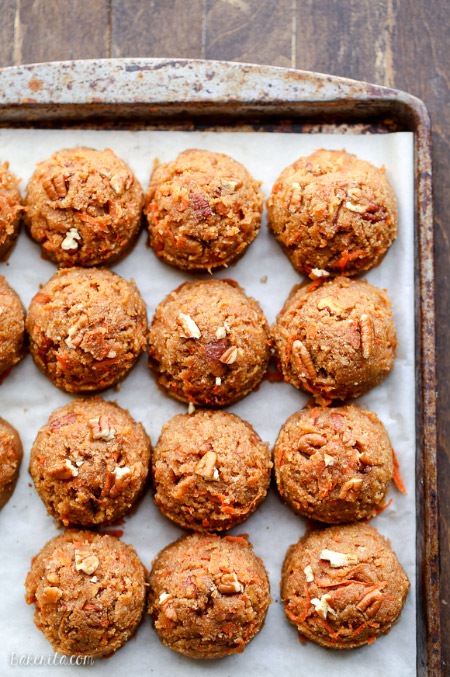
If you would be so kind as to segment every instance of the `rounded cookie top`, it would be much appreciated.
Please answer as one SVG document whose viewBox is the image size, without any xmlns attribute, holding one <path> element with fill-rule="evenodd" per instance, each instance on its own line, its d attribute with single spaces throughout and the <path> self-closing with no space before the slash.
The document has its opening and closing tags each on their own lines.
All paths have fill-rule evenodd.
<svg viewBox="0 0 450 677">
<path fill-rule="evenodd" d="M 133 548 L 114 537 L 89 531 L 69 530 L 49 541 L 32 561 L 31 569 L 26 578 L 26 600 L 28 604 L 36 603 L 35 623 L 51 643 L 54 650 L 63 655 L 77 655 L 104 656 L 117 650 L 132 636 L 143 614 L 145 602 L 145 570 Z"/>
<path fill-rule="evenodd" d="M 247 296 L 237 283 L 230 280 L 208 280 L 183 284 L 166 297 L 157 307 L 149 332 L 149 365 L 154 371 L 161 386 L 178 399 L 203 406 L 221 406 L 229 404 L 245 396 L 259 384 L 266 370 L 269 357 L 269 337 L 267 321 L 258 303 Z"/>
<path fill-rule="evenodd" d="M 314 531 L 289 548 L 284 561 L 282 572 L 281 595 L 287 618 L 297 627 L 300 634 L 324 646 L 340 649 L 348 649 L 372 643 L 378 636 L 389 631 L 400 614 L 408 593 L 409 581 L 388 541 L 373 528 L 365 524 L 357 523 Z"/>
<path fill-rule="evenodd" d="M 25 353 L 25 310 L 19 297 L 15 291 L 9 286 L 4 277 L 0 275 L 0 376 L 22 359 Z"/>
<path fill-rule="evenodd" d="M 30 471 L 36 487 L 50 514 L 64 523 L 89 527 L 112 523 L 130 511 L 145 489 L 149 468 L 151 448 L 149 439 L 142 425 L 135 422 L 129 413 L 115 404 L 97 397 L 87 400 L 74 400 L 67 405 L 57 409 L 50 415 L 48 423 L 41 428 L 32 447 L 30 462 Z"/>
<path fill-rule="evenodd" d="M 380 262 L 397 235 L 397 210 L 395 194 L 383 170 L 344 151 L 320 149 L 306 157 L 302 157 L 284 170 L 275 183 L 267 204 L 269 226 L 296 269 L 316 277 L 345 274 L 355 275 L 371 268 Z"/>
<path fill-rule="evenodd" d="M 258 184 L 241 164 L 224 154 L 203 150 L 191 149 L 183 152 L 172 162 L 157 166 L 153 172 L 145 198 L 145 213 L 147 217 L 151 244 L 156 254 L 166 262 L 184 270 L 208 270 L 227 265 L 240 256 L 257 235 L 260 227 L 263 204 L 263 197 Z"/>
<path fill-rule="evenodd" d="M 184 536 L 164 549 L 155 559 L 149 579 L 149 612 L 153 618 L 154 626 L 163 643 L 172 649 L 188 657 L 202 659 L 212 659 L 243 651 L 246 645 L 262 627 L 270 601 L 270 591 L 267 573 L 262 562 L 253 552 L 251 545 L 242 537 L 193 534 Z"/>
<path fill-rule="evenodd" d="M 316 520 L 331 523 L 350 522 L 370 517 L 376 507 L 382 503 L 387 493 L 394 469 L 392 448 L 384 426 L 374 413 L 353 405 L 349 405 L 336 408 L 308 407 L 292 415 L 282 427 L 275 445 L 274 454 L 275 475 L 279 492 L 288 505 L 298 513 Z"/>
<path fill-rule="evenodd" d="M 268 445 L 263 443 L 249 423 L 228 412 L 201 410 L 192 415 L 177 415 L 164 425 L 152 457 L 155 503 L 163 514 L 185 528 L 201 531 L 228 529 L 246 519 L 258 506 L 266 495 L 270 481 L 272 464 Z"/>
<path fill-rule="evenodd" d="M 397 339 L 389 300 L 385 292 L 363 281 L 340 277 L 326 282 L 294 287 L 291 293 L 271 330 L 285 380 L 312 393 L 321 402 L 328 402 L 335 398 L 342 400 L 360 396 L 381 382 L 393 368 Z"/>
<path fill-rule="evenodd" d="M 17 179 L 9 169 L 8 163 L 0 163 L 0 203 L 1 207 L 0 212 L 0 261 L 4 258 L 15 240 L 18 234 L 21 218 L 23 211 L 22 203 Z"/>
<path fill-rule="evenodd" d="M 143 202 L 143 190 L 130 168 L 109 149 L 102 151 L 81 147 L 58 151 L 49 158 L 39 163 L 27 186 L 26 202 L 26 224 L 32 238 L 39 243 L 47 256 L 53 261 L 64 266 L 92 266 L 112 263 L 128 250 L 139 232 Z"/>
<path fill-rule="evenodd" d="M 30 340 L 30 350 L 36 363 L 57 386 L 69 392 L 80 392 L 97 391 L 114 385 L 124 378 L 135 363 L 146 344 L 147 322 L 145 304 L 135 284 L 106 269 L 91 269 L 74 268 L 59 270 L 33 298 L 30 305 L 26 325 Z"/>
<path fill-rule="evenodd" d="M 4 419 L 0 418 L 0 510 L 5 505 L 13 493 L 19 473 L 21 463 L 23 455 L 23 450 L 20 437 L 16 429 Z"/>
</svg>

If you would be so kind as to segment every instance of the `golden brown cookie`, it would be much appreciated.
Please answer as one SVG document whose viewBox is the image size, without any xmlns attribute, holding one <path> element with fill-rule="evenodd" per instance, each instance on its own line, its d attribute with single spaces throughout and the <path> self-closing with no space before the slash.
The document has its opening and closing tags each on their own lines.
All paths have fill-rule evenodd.
<svg viewBox="0 0 450 677">
<path fill-rule="evenodd" d="M 360 396 L 383 381 L 393 367 L 397 342 L 395 328 L 390 308 L 391 304 L 385 292 L 363 281 L 341 277 L 322 283 L 318 281 L 307 286 L 295 286 L 271 330 L 280 364 L 286 381 L 313 394 L 320 403 L 328 402 L 335 398 L 343 400 Z"/>
<path fill-rule="evenodd" d="M 39 163 L 28 184 L 25 202 L 26 206 L 26 224 L 32 238 L 41 245 L 44 253 L 53 261 L 64 266 L 89 266 L 111 264 L 126 253 L 136 238 L 140 230 L 143 201 L 143 190 L 130 168 L 109 149 L 102 151 L 81 147 L 58 151 L 48 159 Z"/>
<path fill-rule="evenodd" d="M 265 497 L 270 483 L 272 463 L 268 445 L 263 443 L 250 424 L 233 414 L 221 411 L 200 410 L 191 415 L 177 415 L 164 425 L 152 457 L 153 476 L 156 505 L 163 514 L 184 528 L 200 531 L 217 531 L 228 529 L 245 520 L 259 505 Z"/>
<path fill-rule="evenodd" d="M 409 587 L 408 579 L 388 541 L 372 527 L 365 524 L 357 523 L 318 530 L 306 535 L 288 549 L 282 569 L 281 595 L 288 620 L 298 628 L 299 634 L 323 646 L 338 649 L 349 649 L 371 643 L 381 635 L 388 632 L 398 618 L 406 599 Z"/>
<path fill-rule="evenodd" d="M 50 642 L 55 652 L 65 655 L 105 656 L 119 649 L 133 634 L 143 615 L 145 602 L 145 570 L 133 548 L 113 536 L 78 530 L 69 530 L 49 541 L 32 561 L 31 569 L 26 578 L 26 603 L 36 605 L 34 621 Z"/>
<path fill-rule="evenodd" d="M 151 244 L 156 254 L 166 262 L 181 269 L 195 271 L 208 270 L 227 265 L 241 255 L 257 235 L 260 227 L 263 204 L 263 195 L 259 189 L 260 185 L 241 164 L 222 153 L 193 149 L 182 152 L 175 161 L 157 166 L 153 172 L 145 198 L 145 213 L 147 217 Z"/>
<path fill-rule="evenodd" d="M 66 391 L 78 393 L 101 390 L 116 384 L 126 376 L 146 346 L 147 322 L 145 304 L 135 284 L 106 269 L 93 269 L 73 268 L 59 270 L 32 299 L 29 309 L 26 326 L 30 339 L 30 350 L 37 365 L 56 385 Z"/>
<path fill-rule="evenodd" d="M 308 407 L 292 415 L 282 427 L 274 448 L 274 463 L 277 486 L 281 496 L 292 509 L 302 515 L 328 523 L 345 523 L 370 517 L 375 509 L 382 504 L 393 476 L 394 468 L 392 447 L 384 426 L 374 413 L 353 405 L 338 407 Z"/>
<path fill-rule="evenodd" d="M 140 498 L 145 488 L 149 470 L 151 447 L 149 438 L 142 425 L 134 420 L 129 413 L 114 403 L 96 397 L 86 400 L 74 400 L 67 405 L 57 409 L 50 415 L 48 423 L 40 429 L 31 450 L 30 469 L 36 488 L 51 515 L 63 522 L 65 526 L 74 525 L 90 527 L 112 523 L 129 512 Z"/>
<path fill-rule="evenodd" d="M 371 268 L 379 263 L 397 235 L 397 210 L 395 194 L 383 170 L 345 151 L 327 150 L 320 149 L 306 157 L 302 157 L 284 170 L 275 183 L 270 197 L 267 201 L 269 226 L 295 268 L 300 272 L 310 274 L 313 278 L 332 275 L 356 275 Z"/>
<path fill-rule="evenodd" d="M 168 295 L 157 307 L 149 332 L 149 365 L 155 373 L 159 384 L 175 398 L 203 406 L 222 406 L 227 405 L 245 396 L 259 384 L 266 370 L 269 357 L 269 336 L 267 322 L 259 305 L 254 299 L 247 297 L 242 288 L 231 280 L 210 280 L 183 284 Z"/>
<path fill-rule="evenodd" d="M 155 628 L 162 642 L 171 649 L 191 658 L 202 659 L 214 659 L 241 652 L 262 627 L 271 600 L 267 573 L 261 560 L 253 552 L 251 545 L 242 537 L 193 534 L 182 537 L 160 552 L 153 564 L 149 579 L 149 609 Z"/>
</svg>

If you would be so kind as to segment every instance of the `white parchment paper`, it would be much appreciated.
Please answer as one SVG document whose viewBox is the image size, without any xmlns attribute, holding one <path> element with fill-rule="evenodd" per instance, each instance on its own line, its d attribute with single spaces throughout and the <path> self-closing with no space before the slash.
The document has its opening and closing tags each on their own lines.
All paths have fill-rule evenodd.
<svg viewBox="0 0 450 677">
<path fill-rule="evenodd" d="M 390 507 L 371 522 L 390 539 L 412 584 L 399 624 L 371 646 L 349 651 L 326 650 L 311 643 L 299 644 L 296 631 L 285 618 L 279 596 L 280 571 L 285 552 L 304 532 L 305 522 L 280 502 L 272 487 L 265 502 L 249 520 L 232 532 L 246 533 L 269 571 L 273 601 L 264 627 L 242 654 L 212 662 L 197 662 L 181 657 L 162 645 L 147 616 L 133 639 L 108 660 L 96 660 L 92 667 L 18 665 L 18 660 L 36 662 L 54 658 L 51 646 L 33 624 L 33 609 L 24 602 L 24 581 L 32 558 L 58 531 L 37 494 L 28 473 L 29 452 L 36 435 L 53 409 L 71 400 L 40 373 L 29 355 L 14 369 L 0 387 L 0 414 L 19 430 L 24 448 L 24 459 L 15 493 L 0 514 L 1 557 L 0 562 L 0 675 L 72 675 L 81 670 L 97 676 L 122 674 L 132 677 L 154 673 L 160 677 L 203 675 L 218 677 L 241 676 L 350 675 L 407 677 L 415 673 L 416 636 L 415 621 L 415 421 L 413 267 L 413 136 L 409 133 L 378 135 L 309 135 L 274 133 L 47 130 L 0 129 L 0 158 L 9 160 L 11 169 L 21 178 L 23 191 L 36 163 L 60 148 L 85 145 L 101 149 L 109 146 L 128 163 L 146 189 L 155 157 L 162 162 L 173 160 L 180 150 L 195 147 L 225 152 L 244 164 L 262 182 L 266 197 L 283 167 L 318 148 L 346 149 L 379 166 L 384 165 L 399 201 L 399 236 L 381 265 L 367 274 L 368 282 L 387 289 L 394 306 L 399 345 L 395 368 L 385 381 L 357 402 L 376 412 L 385 424 L 399 460 L 408 496 L 391 487 L 388 498 L 394 499 Z M 240 262 L 213 276 L 234 278 L 259 301 L 271 324 L 293 286 L 301 280 L 267 230 L 265 214 L 260 234 Z M 117 392 L 110 390 L 102 396 L 116 401 L 145 426 L 155 444 L 163 424 L 176 413 L 185 412 L 187 407 L 160 393 L 143 356 Z M 306 403 L 308 398 L 289 384 L 263 382 L 260 388 L 230 409 L 251 423 L 263 439 L 273 445 L 283 421 Z M 161 263 L 146 245 L 146 233 L 142 233 L 133 252 L 113 270 L 128 279 L 133 276 L 147 304 L 149 320 L 165 295 L 190 276 Z M 135 514 L 125 520 L 123 540 L 133 545 L 148 569 L 157 553 L 183 532 L 158 513 L 150 491 Z M 28 306 L 33 295 L 55 272 L 54 265 L 40 258 L 40 250 L 23 231 L 8 262 L 0 265 L 0 271 Z"/>
</svg>

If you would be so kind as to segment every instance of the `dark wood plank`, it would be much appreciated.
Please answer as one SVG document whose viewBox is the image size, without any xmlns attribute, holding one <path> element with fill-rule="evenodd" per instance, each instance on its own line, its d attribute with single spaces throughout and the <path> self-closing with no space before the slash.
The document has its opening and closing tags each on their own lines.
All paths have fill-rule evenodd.
<svg viewBox="0 0 450 677">
<path fill-rule="evenodd" d="M 348 0 L 344 3 L 333 0 L 297 0 L 296 37 L 296 68 L 334 74 L 386 85 L 393 86 L 392 58 L 392 43 L 393 15 L 392 0 Z"/>
<path fill-rule="evenodd" d="M 3 0 L 1 4 L 0 40 L 0 67 L 2 67 L 14 65 L 15 61 L 15 42 L 13 38 L 14 34 L 14 25 L 16 13 L 16 0 Z"/>
<path fill-rule="evenodd" d="M 450 193 L 450 159 L 448 151 L 450 140 L 449 77 L 450 71 L 450 25 L 446 3 L 437 0 L 428 2 L 398 3 L 392 42 L 395 86 L 407 90 L 424 100 L 430 112 L 433 128 L 433 172 L 435 228 L 436 301 L 439 457 L 440 536 L 441 558 L 441 617 L 443 656 L 443 675 L 450 674 L 450 556 L 450 457 L 450 390 L 448 384 L 450 373 L 449 333 L 450 329 L 450 296 L 449 273 L 450 249 L 450 221 L 448 217 L 448 197 Z"/>
<path fill-rule="evenodd" d="M 171 57 L 202 58 L 202 38 L 203 0 L 148 0 L 144 2 L 140 0 L 111 0 L 111 55 L 115 57 L 134 57 L 138 56 L 155 57 Z"/>
<path fill-rule="evenodd" d="M 110 56 L 109 7 L 109 0 L 96 0 L 92 3 L 81 0 L 73 0 L 66 2 L 59 0 L 43 0 L 39 2 L 32 0 L 18 0 L 17 5 L 14 36 L 15 44 L 15 59 L 17 63 L 28 63 L 55 60 L 98 58 Z"/>
<path fill-rule="evenodd" d="M 295 3 L 291 0 L 232 0 L 206 0 L 205 39 L 205 58 L 256 63 L 267 63 L 278 66 L 291 67 L 293 63 L 293 47 L 295 19 Z"/>
</svg>

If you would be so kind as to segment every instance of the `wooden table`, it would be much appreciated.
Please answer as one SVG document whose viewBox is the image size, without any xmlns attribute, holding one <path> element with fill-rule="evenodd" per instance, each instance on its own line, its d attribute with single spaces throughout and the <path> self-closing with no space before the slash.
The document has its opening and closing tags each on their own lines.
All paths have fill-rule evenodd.
<svg viewBox="0 0 450 677">
<path fill-rule="evenodd" d="M 70 0 L 1 0 L 0 66 L 55 60 L 112 57 L 181 57 L 229 60 L 268 64 L 330 73 L 406 90 L 425 101 L 433 121 L 437 308 L 439 479 L 441 537 L 441 580 L 443 675 L 450 672 L 450 549 L 450 394 L 447 379 L 450 375 L 450 354 L 448 336 L 450 325 L 450 219 L 446 212 L 450 190 L 450 161 L 448 144 L 450 139 L 450 24 L 447 0 L 263 0 Z"/>
</svg>

